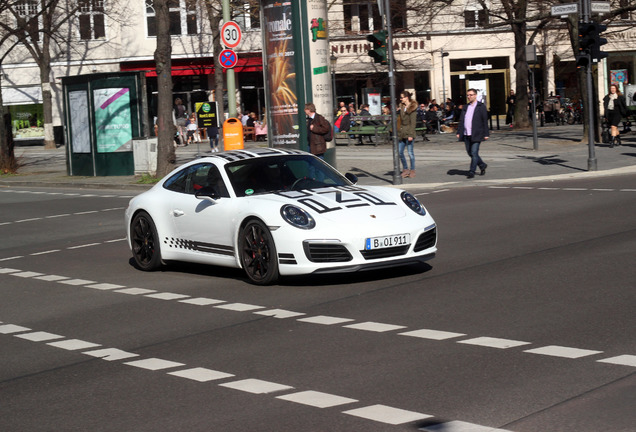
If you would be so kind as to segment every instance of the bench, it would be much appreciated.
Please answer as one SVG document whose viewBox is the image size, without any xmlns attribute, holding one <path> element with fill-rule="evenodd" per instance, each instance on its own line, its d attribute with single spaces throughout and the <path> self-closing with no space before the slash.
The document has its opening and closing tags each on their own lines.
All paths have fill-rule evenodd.
<svg viewBox="0 0 636 432">
<path fill-rule="evenodd" d="M 375 147 L 381 139 L 383 141 L 388 141 L 389 133 L 390 116 L 352 116 L 351 120 L 354 124 L 348 131 L 336 133 L 334 137 L 336 145 L 346 140 L 346 145 L 350 145 L 353 141 L 354 144 L 364 144 L 363 138 L 366 137 L 370 139 L 374 138 L 373 143 Z"/>
<path fill-rule="evenodd" d="M 255 128 L 253 127 L 243 126 L 243 132 L 244 140 L 249 138 L 253 141 L 256 141 L 256 135 Z"/>
</svg>

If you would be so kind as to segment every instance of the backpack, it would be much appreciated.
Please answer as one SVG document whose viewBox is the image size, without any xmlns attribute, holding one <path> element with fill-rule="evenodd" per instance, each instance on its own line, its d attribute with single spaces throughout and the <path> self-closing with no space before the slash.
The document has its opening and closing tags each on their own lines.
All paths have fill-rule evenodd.
<svg viewBox="0 0 636 432">
<path fill-rule="evenodd" d="M 325 121 L 329 127 L 328 128 L 328 132 L 323 135 L 324 138 L 326 142 L 331 142 L 333 139 L 333 128 L 330 122 L 326 119 L 325 120 Z"/>
</svg>

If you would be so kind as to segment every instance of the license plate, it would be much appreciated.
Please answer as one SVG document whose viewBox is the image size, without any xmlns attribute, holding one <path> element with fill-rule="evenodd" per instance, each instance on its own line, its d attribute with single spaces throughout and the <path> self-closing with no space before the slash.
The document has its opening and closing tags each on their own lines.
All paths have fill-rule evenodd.
<svg viewBox="0 0 636 432">
<path fill-rule="evenodd" d="M 365 250 L 370 250 L 393 247 L 406 245 L 410 244 L 410 234 L 400 234 L 388 236 L 377 237 L 371 238 L 367 238 L 365 244 Z"/>
</svg>

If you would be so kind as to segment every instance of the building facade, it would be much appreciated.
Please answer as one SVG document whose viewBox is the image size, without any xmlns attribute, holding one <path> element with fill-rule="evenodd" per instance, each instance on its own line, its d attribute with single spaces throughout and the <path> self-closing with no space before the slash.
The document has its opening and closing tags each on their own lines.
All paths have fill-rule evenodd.
<svg viewBox="0 0 636 432">
<path fill-rule="evenodd" d="M 421 103 L 435 99 L 440 104 L 446 97 L 460 104 L 468 87 L 478 88 L 492 113 L 498 115 L 505 114 L 505 100 L 516 80 L 514 36 L 508 24 L 499 26 L 501 9 L 496 1 L 459 0 L 453 1 L 396 0 L 390 2 L 397 91 L 410 90 Z M 123 71 L 143 71 L 147 79 L 151 115 L 155 113 L 157 87 L 154 54 L 156 43 L 156 24 L 153 0 L 74 0 L 66 6 L 71 19 L 56 31 L 59 35 L 50 48 L 51 70 L 44 88 L 51 88 L 53 95 L 53 125 L 59 128 L 62 123 L 61 78 L 66 76 Z M 382 28 L 383 16 L 375 0 L 338 0 L 329 2 L 328 26 L 336 100 L 361 105 L 370 91 L 380 91 L 382 103 L 389 103 L 388 67 L 373 62 L 367 53 L 371 46 L 366 37 Z M 183 99 L 189 112 L 195 103 L 210 99 L 214 84 L 214 56 L 209 14 L 213 10 L 197 0 L 169 0 L 172 43 L 173 96 Z M 16 39 L 10 38 L 0 48 L 0 55 L 4 55 L 0 76 L 3 104 L 11 112 L 15 138 L 29 138 L 39 133 L 42 120 L 42 89 L 40 69 L 31 54 L 20 43 L 7 54 L 7 49 Z M 565 21 L 556 19 L 545 26 L 538 26 L 538 22 L 528 22 L 527 37 L 536 46 L 538 58 L 533 67 L 538 93 L 545 97 L 551 94 L 577 99 L 579 91 L 575 60 Z M 261 21 L 258 1 L 233 1 L 233 18 L 243 28 L 243 40 L 237 49 L 240 63 L 236 66 L 237 98 L 241 110 L 263 114 L 265 101 L 263 75 Z M 636 106 L 633 94 L 636 69 L 636 32 L 631 11 L 612 19 L 605 36 L 610 42 L 603 48 L 610 56 L 599 63 L 597 77 L 599 98 L 606 94 L 610 82 L 619 82 L 628 98 L 628 103 Z M 15 16 L 5 12 L 3 19 L 15 20 L 21 16 L 28 27 L 37 29 L 43 25 L 39 0 L 22 0 L 17 3 Z M 528 17 L 550 8 L 547 1 L 532 2 Z M 612 9 L 630 5 L 635 0 L 612 0 Z M 32 31 L 29 38 L 38 39 L 38 31 Z"/>
</svg>

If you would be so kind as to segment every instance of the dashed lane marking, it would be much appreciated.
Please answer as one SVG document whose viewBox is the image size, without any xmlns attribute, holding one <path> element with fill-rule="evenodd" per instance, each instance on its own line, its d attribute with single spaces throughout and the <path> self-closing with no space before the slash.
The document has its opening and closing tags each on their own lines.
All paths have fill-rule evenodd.
<svg viewBox="0 0 636 432">
<path fill-rule="evenodd" d="M 250 312 L 264 316 L 280 319 L 295 318 L 299 322 L 321 325 L 340 325 L 344 328 L 379 333 L 392 332 L 408 328 L 405 326 L 386 323 L 368 322 L 362 322 L 354 323 L 354 319 L 321 315 L 307 317 L 305 313 L 280 309 L 268 309 L 263 306 L 241 303 L 229 303 L 223 300 L 200 297 L 193 298 L 188 295 L 168 292 L 159 292 L 155 290 L 142 288 L 129 288 L 117 284 L 105 283 L 57 275 L 44 275 L 40 273 L 0 267 L 0 274 L 29 278 L 50 282 L 55 282 L 73 286 L 140 296 L 168 301 L 176 301 L 182 303 L 199 306 L 209 306 L 220 309 L 238 312 Z M 537 354 L 574 359 L 604 353 L 600 351 L 553 345 L 522 351 L 526 353 Z M 481 336 L 453 341 L 457 343 L 499 349 L 509 349 L 532 344 L 532 342 L 520 341 L 493 337 Z M 396 335 L 441 341 L 462 338 L 468 334 L 434 329 L 419 329 L 396 333 Z M 636 367 L 636 356 L 622 355 L 596 361 L 609 364 Z M 13 327 L 0 326 L 0 333 L 15 331 Z"/>
<path fill-rule="evenodd" d="M 67 217 L 74 216 L 81 216 L 106 212 L 114 211 L 125 210 L 125 207 L 114 207 L 116 208 L 111 208 L 71 213 L 49 215 L 38 217 L 17 220 L 11 221 L 0 222 L 0 226 L 15 224 L 23 223 L 34 222 L 40 221 L 44 219 L 51 219 Z"/>
<path fill-rule="evenodd" d="M 154 358 L 149 358 L 123 363 L 126 365 L 132 366 L 140 368 L 154 371 L 179 367 L 185 365 L 182 363 Z"/>
<path fill-rule="evenodd" d="M 318 408 L 328 408 L 358 402 L 358 400 L 334 395 L 315 391 L 303 391 L 301 392 L 288 394 L 276 397 L 279 399 L 306 405 Z"/>
<path fill-rule="evenodd" d="M 417 421 L 432 417 L 432 415 L 399 409 L 383 405 L 373 405 L 371 406 L 345 411 L 344 414 L 355 416 L 387 424 L 396 425 Z"/>
<path fill-rule="evenodd" d="M 243 380 L 220 384 L 220 386 L 254 394 L 266 394 L 293 389 L 292 386 L 265 381 L 257 379 L 245 379 Z"/>
<path fill-rule="evenodd" d="M 200 382 L 206 382 L 228 378 L 232 377 L 235 375 L 210 369 L 199 367 L 172 372 L 168 372 L 168 374 Z"/>
<path fill-rule="evenodd" d="M 35 342 L 40 342 L 63 338 L 63 336 L 58 335 L 46 332 L 39 331 L 37 332 L 29 333 L 25 333 L 16 335 L 16 337 Z"/>
<path fill-rule="evenodd" d="M 489 427 L 461 421 L 448 421 L 450 422 L 445 422 L 419 429 L 420 431 L 431 432 L 510 432 L 503 429 Z"/>
</svg>

